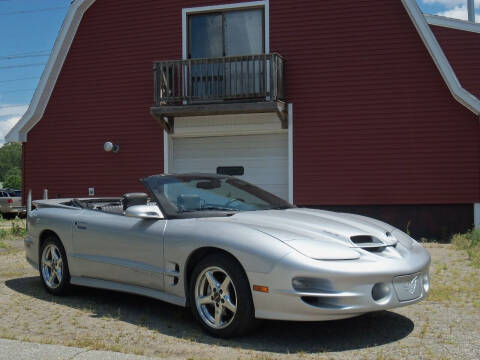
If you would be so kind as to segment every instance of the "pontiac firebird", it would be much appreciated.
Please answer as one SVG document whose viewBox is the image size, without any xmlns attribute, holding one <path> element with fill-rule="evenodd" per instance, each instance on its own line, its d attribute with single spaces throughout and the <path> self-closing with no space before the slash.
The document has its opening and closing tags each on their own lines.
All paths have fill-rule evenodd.
<svg viewBox="0 0 480 360">
<path fill-rule="evenodd" d="M 349 318 L 370 312 L 394 308 L 415 303 L 425 298 L 429 290 L 429 273 L 430 255 L 420 244 L 403 232 L 385 223 L 364 216 L 296 207 L 272 194 L 235 177 L 205 174 L 184 174 L 180 175 L 154 175 L 141 180 L 149 193 L 128 193 L 119 198 L 74 198 L 36 201 L 27 221 L 26 256 L 29 263 L 39 270 L 42 281 L 48 292 L 59 295 L 66 292 L 71 284 L 114 290 L 147 296 L 182 306 L 189 306 L 202 327 L 215 336 L 226 337 L 246 333 L 258 319 L 316 321 Z"/>
</svg>

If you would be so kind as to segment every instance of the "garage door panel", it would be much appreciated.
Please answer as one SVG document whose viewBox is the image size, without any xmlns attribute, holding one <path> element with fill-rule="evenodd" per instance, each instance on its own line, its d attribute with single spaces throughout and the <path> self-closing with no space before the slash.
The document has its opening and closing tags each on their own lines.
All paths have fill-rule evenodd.
<svg viewBox="0 0 480 360">
<path fill-rule="evenodd" d="M 244 174 L 241 178 L 259 186 L 283 198 L 288 199 L 288 136 L 284 134 L 271 134 L 240 136 L 206 137 L 192 138 L 173 138 L 173 167 L 172 172 L 181 173 L 195 172 L 210 173 L 216 173 L 217 167 L 240 166 L 244 167 Z"/>
</svg>

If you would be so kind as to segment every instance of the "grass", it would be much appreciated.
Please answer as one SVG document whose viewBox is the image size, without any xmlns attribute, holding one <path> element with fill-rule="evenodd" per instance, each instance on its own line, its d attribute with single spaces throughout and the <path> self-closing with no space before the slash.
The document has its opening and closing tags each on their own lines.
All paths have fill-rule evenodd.
<svg viewBox="0 0 480 360">
<path fill-rule="evenodd" d="M 452 238 L 452 244 L 458 249 L 464 250 L 466 251 L 473 266 L 480 269 L 480 229 L 475 229 L 464 234 L 455 234 Z"/>
<path fill-rule="evenodd" d="M 13 237 L 24 237 L 26 234 L 25 222 L 21 220 L 17 221 L 14 221 L 10 222 L 2 221 L 2 223 L 0 229 L 0 239 L 5 239 Z M 10 226 L 8 226 L 8 223 L 10 223 Z"/>
</svg>

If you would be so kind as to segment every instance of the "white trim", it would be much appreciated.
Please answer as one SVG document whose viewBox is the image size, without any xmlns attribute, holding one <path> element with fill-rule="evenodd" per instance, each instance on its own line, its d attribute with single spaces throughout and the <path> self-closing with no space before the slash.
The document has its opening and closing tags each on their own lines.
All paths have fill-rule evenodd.
<svg viewBox="0 0 480 360">
<path fill-rule="evenodd" d="M 6 141 L 27 141 L 27 134 L 41 119 L 48 103 L 65 60 L 78 28 L 84 14 L 96 0 L 76 0 L 71 5 L 63 23 L 51 53 L 40 80 L 27 111 L 5 137 Z"/>
<path fill-rule="evenodd" d="M 455 99 L 476 115 L 480 115 L 480 100 L 472 94 L 462 87 L 454 71 L 442 49 L 425 18 L 417 4 L 416 0 L 401 0 L 404 6 L 419 34 L 422 40 L 450 91 Z"/>
<path fill-rule="evenodd" d="M 163 138 L 164 146 L 163 152 L 164 154 L 164 168 L 163 172 L 166 174 L 170 173 L 169 172 L 169 141 L 170 143 L 169 135 L 165 130 L 164 133 L 164 140 Z"/>
<path fill-rule="evenodd" d="M 425 14 L 425 18 L 428 24 L 438 26 L 450 28 L 460 30 L 471 32 L 478 33 L 480 34 L 480 23 L 473 23 L 468 21 L 457 19 L 450 18 L 442 16 L 435 15 Z"/>
<path fill-rule="evenodd" d="M 480 228 L 480 203 L 474 203 L 474 226 L 477 230 L 478 229 Z"/>
<path fill-rule="evenodd" d="M 288 199 L 290 203 L 294 203 L 294 189 L 293 185 L 294 180 L 293 169 L 293 160 L 294 162 L 293 153 L 293 139 L 294 141 L 293 134 L 293 104 L 289 102 L 288 107 Z"/>
<path fill-rule="evenodd" d="M 181 138 L 198 138 L 196 137 L 202 138 L 211 137 L 234 136 L 247 136 L 256 135 L 279 134 L 284 134 L 289 131 L 284 129 L 273 130 L 269 130 L 265 130 L 239 131 L 231 131 L 219 132 L 211 134 L 172 134 L 170 137 L 174 139 Z"/>
<path fill-rule="evenodd" d="M 256 1 L 227 4 L 208 6 L 188 8 L 182 8 L 182 58 L 185 60 L 188 56 L 187 31 L 188 33 L 187 24 L 187 15 L 191 14 L 208 12 L 221 11 L 254 7 L 263 7 L 265 19 L 264 18 L 265 34 L 265 53 L 270 53 L 270 33 L 269 10 L 269 0 L 265 0 L 261 1 Z"/>
</svg>

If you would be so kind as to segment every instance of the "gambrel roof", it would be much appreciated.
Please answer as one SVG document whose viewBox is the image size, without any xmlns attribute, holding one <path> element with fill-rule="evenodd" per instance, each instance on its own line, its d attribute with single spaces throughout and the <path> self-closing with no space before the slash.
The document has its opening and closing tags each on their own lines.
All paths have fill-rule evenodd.
<svg viewBox="0 0 480 360">
<path fill-rule="evenodd" d="M 6 141 L 26 141 L 28 132 L 38 123 L 42 117 L 49 101 L 59 75 L 83 16 L 95 0 L 75 0 L 70 7 L 37 88 L 27 111 L 6 136 Z M 431 29 L 429 24 L 450 27 L 456 29 L 480 33 L 480 24 L 475 24 L 463 21 L 432 16 L 423 14 L 415 0 L 401 0 L 405 8 L 441 75 L 452 95 L 456 100 L 476 115 L 480 115 L 480 100 L 462 86 L 450 63 Z"/>
</svg>

